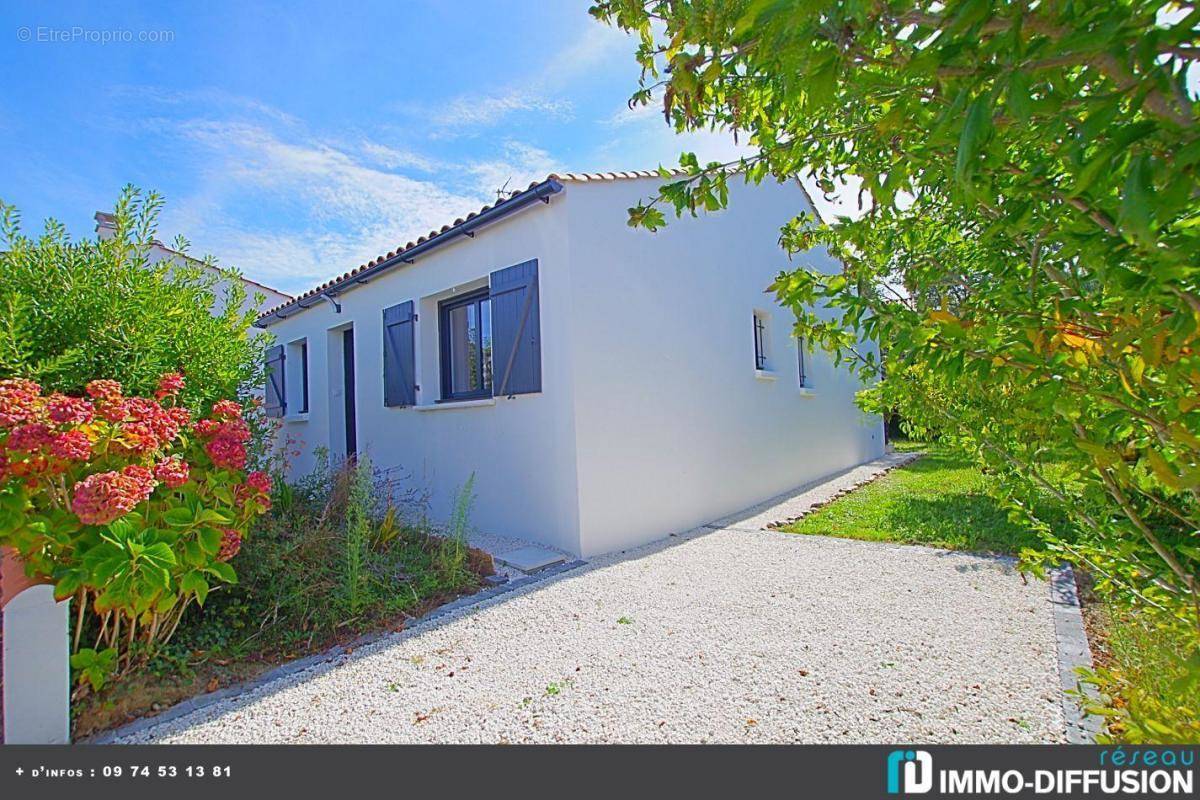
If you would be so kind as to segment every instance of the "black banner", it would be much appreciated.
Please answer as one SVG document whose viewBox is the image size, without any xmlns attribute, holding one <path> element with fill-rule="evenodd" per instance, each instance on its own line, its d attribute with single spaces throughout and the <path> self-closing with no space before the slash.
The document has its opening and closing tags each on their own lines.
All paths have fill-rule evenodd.
<svg viewBox="0 0 1200 800">
<path fill-rule="evenodd" d="M 417 791 L 434 800 L 478 792 L 563 797 L 577 794 L 665 792 L 740 797 L 759 793 L 785 797 L 849 798 L 954 797 L 1194 797 L 1198 792 L 1196 747 L 1012 746 L 512 746 L 176 746 L 0 746 L 0 798 L 40 798 L 84 790 L 86 797 L 157 798 L 221 797 L 231 791 L 268 793 L 268 797 L 326 795 L 341 799 L 354 792 L 401 797 Z"/>
</svg>

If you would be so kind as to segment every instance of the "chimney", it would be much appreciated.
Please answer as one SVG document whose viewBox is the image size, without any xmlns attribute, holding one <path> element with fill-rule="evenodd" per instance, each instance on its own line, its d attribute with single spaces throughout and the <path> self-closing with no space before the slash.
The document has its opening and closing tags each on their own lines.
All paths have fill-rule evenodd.
<svg viewBox="0 0 1200 800">
<path fill-rule="evenodd" d="M 94 216 L 96 223 L 96 231 L 97 235 L 100 240 L 107 240 L 113 238 L 115 234 L 115 219 L 112 213 L 97 211 Z"/>
</svg>

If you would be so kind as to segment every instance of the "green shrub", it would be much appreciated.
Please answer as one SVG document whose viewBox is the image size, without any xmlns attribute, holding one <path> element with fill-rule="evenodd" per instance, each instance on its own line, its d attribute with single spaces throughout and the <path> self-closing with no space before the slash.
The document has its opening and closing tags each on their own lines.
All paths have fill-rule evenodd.
<svg viewBox="0 0 1200 800">
<path fill-rule="evenodd" d="M 246 295 L 242 282 L 232 279 L 224 290 L 210 258 L 201 262 L 146 264 L 163 200 L 154 193 L 144 195 L 132 187 L 124 189 L 114 209 L 116 235 L 111 240 L 70 241 L 62 225 L 49 219 L 41 236 L 35 239 L 22 235 L 18 210 L 0 201 L 0 378 L 29 378 L 50 390 L 79 394 L 90 380 L 104 378 L 119 381 L 130 394 L 152 395 L 160 374 L 181 371 L 189 381 L 180 401 L 187 407 L 200 411 L 216 400 L 233 397 L 260 378 L 262 340 L 248 334 L 254 314 L 240 311 Z M 213 307 L 225 309 L 218 317 L 211 316 Z M 174 247 L 186 251 L 186 242 L 178 240 Z"/>
</svg>

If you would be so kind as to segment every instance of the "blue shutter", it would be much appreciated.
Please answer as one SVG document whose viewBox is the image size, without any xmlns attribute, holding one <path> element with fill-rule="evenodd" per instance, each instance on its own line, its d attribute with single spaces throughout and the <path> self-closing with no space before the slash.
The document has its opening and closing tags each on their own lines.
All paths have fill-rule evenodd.
<svg viewBox="0 0 1200 800">
<path fill-rule="evenodd" d="M 276 345 L 267 349 L 265 400 L 265 410 L 268 417 L 283 417 L 286 410 L 286 388 L 284 363 L 285 359 L 283 345 Z"/>
<path fill-rule="evenodd" d="M 413 300 L 383 309 L 384 360 L 384 404 L 389 407 L 414 405 L 416 401 L 414 331 L 416 318 Z"/>
<path fill-rule="evenodd" d="M 542 388 L 538 283 L 538 263 L 536 259 L 491 273 L 490 278 L 490 301 L 492 320 L 493 384 L 495 396 L 510 396 L 518 394 L 540 392 Z"/>
</svg>

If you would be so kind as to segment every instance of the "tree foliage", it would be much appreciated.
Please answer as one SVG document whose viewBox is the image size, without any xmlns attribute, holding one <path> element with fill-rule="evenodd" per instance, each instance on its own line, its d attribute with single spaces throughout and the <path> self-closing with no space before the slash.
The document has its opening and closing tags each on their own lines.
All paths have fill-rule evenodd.
<svg viewBox="0 0 1200 800">
<path fill-rule="evenodd" d="M 782 231 L 782 243 L 801 265 L 781 274 L 774 288 L 798 316 L 797 332 L 878 382 L 863 399 L 874 408 L 897 407 L 917 426 L 937 430 L 1002 473 L 1012 501 L 1040 526 L 1049 547 L 1029 562 L 1065 557 L 1089 567 L 1108 591 L 1188 627 L 1194 647 L 1200 623 L 1200 260 L 1200 204 L 1197 192 L 1200 133 L 1187 76 L 1200 55 L 1200 7 L 1161 0 L 1078 0 L 901 2 L 884 0 L 604 0 L 591 13 L 639 35 L 643 79 L 631 103 L 661 102 L 667 121 L 679 131 L 709 128 L 730 131 L 757 151 L 737 163 L 700 165 L 691 154 L 680 159 L 690 175 L 663 185 L 660 195 L 630 210 L 630 223 L 654 228 L 667 223 L 664 209 L 693 214 L 725 205 L 729 180 L 805 179 L 829 193 L 847 185 L 857 190 L 860 216 L 823 221 L 804 211 Z M 1072 540 L 1035 518 L 1030 497 L 1049 494 L 1068 510 L 1079 534 Z M 805 266 L 804 251 L 824 246 L 845 265 L 831 276 Z M 872 353 L 856 346 L 865 337 L 887 352 L 886 378 Z"/>
<path fill-rule="evenodd" d="M 55 392 L 80 393 L 92 379 L 114 379 L 135 394 L 151 394 L 161 373 L 179 371 L 189 379 L 181 402 L 198 410 L 219 399 L 235 397 L 241 388 L 257 382 L 261 361 L 261 343 L 249 333 L 254 312 L 241 310 L 247 294 L 235 272 L 217 269 L 210 258 L 198 261 L 185 257 L 186 241 L 176 241 L 181 258 L 150 264 L 149 260 L 162 199 L 129 187 L 122 192 L 114 211 L 115 236 L 107 240 L 70 240 L 61 224 L 49 219 L 40 238 L 23 236 L 17 209 L 0 201 L 0 378 L 28 378 Z"/>
</svg>

